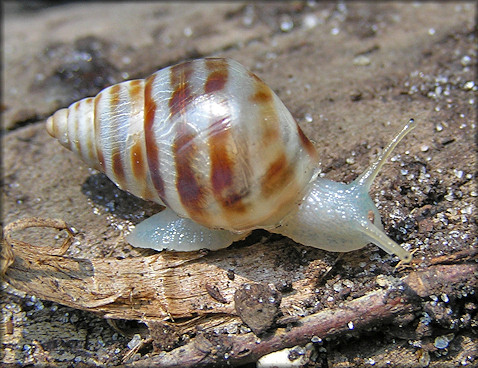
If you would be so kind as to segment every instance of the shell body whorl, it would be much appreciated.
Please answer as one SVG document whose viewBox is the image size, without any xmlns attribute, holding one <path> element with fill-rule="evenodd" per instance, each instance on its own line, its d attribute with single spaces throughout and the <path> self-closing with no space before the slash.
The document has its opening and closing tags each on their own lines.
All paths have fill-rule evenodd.
<svg viewBox="0 0 478 368">
<path fill-rule="evenodd" d="M 315 149 L 275 93 L 261 80 L 238 63 L 230 59 L 206 58 L 178 64 L 158 71 L 146 79 L 123 82 L 107 88 L 93 98 L 87 98 L 73 104 L 68 108 L 57 111 L 47 122 L 47 131 L 64 146 L 81 156 L 88 165 L 102 171 L 121 188 L 139 197 L 166 205 L 180 216 L 189 218 L 207 227 L 225 229 L 238 232 L 256 228 L 274 227 L 301 199 L 317 165 L 317 157 Z"/>
</svg>

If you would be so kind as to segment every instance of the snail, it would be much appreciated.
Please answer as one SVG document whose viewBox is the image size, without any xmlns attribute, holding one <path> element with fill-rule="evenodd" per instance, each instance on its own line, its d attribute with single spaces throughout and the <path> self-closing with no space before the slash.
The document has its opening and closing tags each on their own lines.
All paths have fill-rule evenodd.
<svg viewBox="0 0 478 368">
<path fill-rule="evenodd" d="M 402 261 L 409 262 L 412 255 L 385 234 L 378 211 L 368 193 L 374 179 L 396 145 L 415 125 L 412 118 L 401 130 L 368 169 L 350 184 L 335 182 L 319 176 L 317 151 L 279 98 L 261 79 L 234 60 L 222 58 L 206 58 L 181 63 L 160 70 L 145 79 L 126 81 L 106 88 L 95 97 L 86 98 L 58 111 L 46 121 L 47 132 L 64 146 L 79 155 L 88 165 L 105 173 L 118 187 L 144 199 L 164 205 L 166 209 L 139 223 L 127 237 L 127 241 L 135 247 L 188 251 L 206 248 L 213 250 L 224 248 L 248 235 L 251 230 L 259 228 L 284 235 L 301 244 L 336 252 L 354 251 L 372 242 L 388 253 L 397 255 Z"/>
</svg>

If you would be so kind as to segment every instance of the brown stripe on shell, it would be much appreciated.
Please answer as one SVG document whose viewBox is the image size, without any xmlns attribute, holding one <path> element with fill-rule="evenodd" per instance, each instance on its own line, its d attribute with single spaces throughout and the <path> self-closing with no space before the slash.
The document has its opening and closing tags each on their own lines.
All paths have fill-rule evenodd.
<svg viewBox="0 0 478 368">
<path fill-rule="evenodd" d="M 152 90 L 156 76 L 155 74 L 154 74 L 145 80 L 144 91 L 144 133 L 147 159 L 150 173 L 153 184 L 157 192 L 163 203 L 167 204 L 165 197 L 164 182 L 160 173 L 159 152 L 159 148 L 155 139 L 154 129 L 155 113 L 157 106 L 152 95 Z"/>
<path fill-rule="evenodd" d="M 178 121 L 177 134 L 172 146 L 176 169 L 176 188 L 181 202 L 191 218 L 199 222 L 204 218 L 206 214 L 204 210 L 206 199 L 204 187 L 200 182 L 194 169 L 194 162 L 198 154 L 197 146 L 193 143 L 196 136 L 193 131 L 188 129 L 187 122 L 181 119 Z M 184 116 L 189 105 L 193 98 L 189 81 L 193 71 L 193 66 L 192 62 L 186 62 L 171 67 L 170 72 L 170 83 L 173 88 L 173 92 L 169 101 L 169 108 L 172 115 Z"/>
<path fill-rule="evenodd" d="M 111 154 L 111 167 L 109 168 L 114 176 L 114 180 L 120 188 L 125 188 L 125 175 L 122 161 L 121 154 L 118 149 L 112 149 Z M 121 86 L 118 84 L 114 85 L 107 90 L 109 106 L 108 107 L 110 112 L 117 110 L 117 107 L 120 102 L 120 96 Z M 111 118 L 113 122 L 112 126 L 117 125 L 113 119 L 117 119 L 118 118 L 116 114 L 111 114 Z"/>
<path fill-rule="evenodd" d="M 108 92 L 110 96 L 110 103 L 112 112 L 119 103 L 120 99 L 120 95 L 121 86 L 120 84 L 116 84 L 116 85 L 111 86 Z"/>
<path fill-rule="evenodd" d="M 131 111 L 132 114 L 135 114 L 141 111 L 144 106 L 144 90 L 143 81 L 141 80 L 134 80 L 129 83 L 128 89 L 130 100 L 132 104 Z"/>
<path fill-rule="evenodd" d="M 123 163 L 121 154 L 118 149 L 114 149 L 111 154 L 112 155 L 111 160 L 112 158 L 112 169 L 114 176 L 114 180 L 117 185 L 122 189 L 126 188 L 126 178 Z"/>
<path fill-rule="evenodd" d="M 234 169 L 235 163 L 234 156 L 229 151 L 230 144 L 232 137 L 231 130 L 227 128 L 228 120 L 224 118 L 212 124 L 208 142 L 210 147 L 211 171 L 211 181 L 214 195 L 224 209 L 235 212 L 245 212 L 245 207 L 241 199 L 248 194 L 244 191 L 237 191 L 237 183 L 234 183 Z"/>
<path fill-rule="evenodd" d="M 258 105 L 259 111 L 259 121 L 261 124 L 263 132 L 262 137 L 263 144 L 274 144 L 279 138 L 279 119 L 277 115 L 274 103 L 273 94 L 272 90 L 258 77 L 252 73 L 248 73 L 254 80 L 254 93 L 250 98 L 251 102 Z"/>
<path fill-rule="evenodd" d="M 272 102 L 272 94 L 270 88 L 258 77 L 254 74 L 250 72 L 249 71 L 249 76 L 253 78 L 255 82 L 254 84 L 255 88 L 255 92 L 254 93 L 251 97 L 251 102 L 261 104 L 269 103 Z"/>
<path fill-rule="evenodd" d="M 208 76 L 204 87 L 205 93 L 211 93 L 222 90 L 227 82 L 229 73 L 228 72 L 228 65 L 227 60 L 223 59 L 205 59 L 205 63 L 206 67 L 210 72 Z"/>
<path fill-rule="evenodd" d="M 148 185 L 149 179 L 147 169 L 148 171 L 148 162 L 147 164 L 143 148 L 143 140 L 144 135 L 140 133 L 135 133 L 131 138 L 129 153 L 130 165 L 134 182 L 140 187 L 140 195 L 142 199 L 154 200 L 158 197 L 151 190 L 150 186 Z M 133 80 L 129 82 L 128 87 L 129 99 L 131 103 L 130 112 L 133 116 L 140 115 L 144 118 L 144 82 L 143 80 Z"/>
<path fill-rule="evenodd" d="M 306 150 L 309 155 L 314 161 L 314 162 L 318 162 L 318 153 L 315 147 L 312 143 L 306 136 L 303 132 L 299 125 L 297 123 L 297 129 L 299 137 L 301 144 Z"/>
<path fill-rule="evenodd" d="M 100 136 L 101 124 L 99 118 L 99 104 L 103 96 L 102 92 L 95 97 L 94 102 L 94 136 L 97 156 L 100 168 L 103 172 L 105 169 L 105 161 L 100 142 L 99 141 Z"/>
<path fill-rule="evenodd" d="M 192 100 L 191 92 L 189 85 L 185 84 L 180 84 L 174 91 L 171 96 L 169 103 L 169 107 L 172 115 L 183 114 L 187 110 L 187 106 Z"/>
<path fill-rule="evenodd" d="M 129 82 L 129 93 L 130 95 L 133 100 L 138 100 L 138 97 L 143 97 L 142 81 L 140 80 L 133 80 Z"/>
<path fill-rule="evenodd" d="M 194 162 L 197 156 L 197 148 L 193 141 L 196 137 L 192 132 L 188 132 L 183 126 L 179 131 L 172 147 L 176 166 L 176 186 L 181 202 L 193 220 L 201 222 L 197 220 L 204 218 L 205 194 L 204 188 L 199 181 L 193 168 Z"/>
<path fill-rule="evenodd" d="M 170 84 L 174 87 L 180 84 L 182 84 L 188 81 L 193 71 L 192 65 L 193 61 L 188 61 L 172 66 L 170 69 Z"/>
<path fill-rule="evenodd" d="M 134 137 L 135 139 L 130 151 L 130 157 L 132 172 L 135 182 L 141 183 L 142 190 L 141 197 L 144 199 L 153 200 L 157 198 L 150 190 L 147 184 L 146 184 L 148 180 L 147 175 L 147 164 L 144 156 L 141 142 L 139 137 Z"/>
<path fill-rule="evenodd" d="M 265 198 L 269 197 L 275 192 L 276 188 L 284 187 L 285 185 L 290 179 L 294 174 L 293 169 L 289 163 L 284 152 L 274 161 L 270 165 L 262 180 L 261 186 L 262 192 Z"/>
<path fill-rule="evenodd" d="M 140 182 L 146 182 L 146 171 L 141 143 L 138 139 L 136 139 L 132 146 L 130 152 L 131 152 L 130 156 L 132 171 L 135 181 Z"/>
<path fill-rule="evenodd" d="M 171 67 L 170 72 L 170 83 L 174 90 L 169 101 L 169 107 L 172 115 L 182 114 L 186 111 L 187 107 L 192 100 L 191 89 L 190 90 L 189 80 L 193 71 L 191 62 L 185 62 Z"/>
</svg>

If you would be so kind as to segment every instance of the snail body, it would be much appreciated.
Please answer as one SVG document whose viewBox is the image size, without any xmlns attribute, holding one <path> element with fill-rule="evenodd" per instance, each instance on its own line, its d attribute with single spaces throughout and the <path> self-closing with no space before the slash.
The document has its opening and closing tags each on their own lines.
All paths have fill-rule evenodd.
<svg viewBox="0 0 478 368">
<path fill-rule="evenodd" d="M 371 242 L 406 261 L 411 258 L 410 254 L 386 236 L 381 226 L 379 214 L 368 193 L 373 180 L 393 148 L 414 125 L 411 120 L 371 167 L 351 184 L 337 183 L 318 177 L 318 159 L 316 150 L 275 93 L 258 77 L 231 59 L 206 58 L 187 62 L 162 69 L 145 79 L 123 82 L 104 89 L 95 97 L 84 99 L 58 111 L 46 121 L 47 132 L 64 146 L 76 153 L 90 166 L 102 171 L 121 188 L 137 196 L 167 206 L 165 210 L 138 224 L 127 239 L 133 246 L 174 250 L 221 249 L 246 236 L 252 229 L 261 228 L 285 235 L 303 244 L 333 251 L 347 251 L 360 248 Z"/>
</svg>

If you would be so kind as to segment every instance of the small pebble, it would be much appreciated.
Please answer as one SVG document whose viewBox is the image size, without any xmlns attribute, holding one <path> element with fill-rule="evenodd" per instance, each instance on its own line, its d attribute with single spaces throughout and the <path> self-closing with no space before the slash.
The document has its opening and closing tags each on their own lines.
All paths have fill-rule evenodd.
<svg viewBox="0 0 478 368">
<path fill-rule="evenodd" d="M 370 57 L 364 55 L 360 55 L 356 57 L 355 57 L 353 61 L 354 66 L 355 65 L 362 66 L 366 66 L 371 64 L 371 60 Z"/>
<path fill-rule="evenodd" d="M 135 334 L 131 340 L 129 341 L 127 345 L 129 349 L 133 349 L 137 346 L 138 346 L 141 341 L 141 335 L 139 334 Z"/>
<path fill-rule="evenodd" d="M 449 341 L 450 341 L 446 335 L 442 335 L 444 336 L 439 336 L 435 338 L 434 345 L 436 348 L 440 349 L 444 349 L 448 347 Z"/>
</svg>

